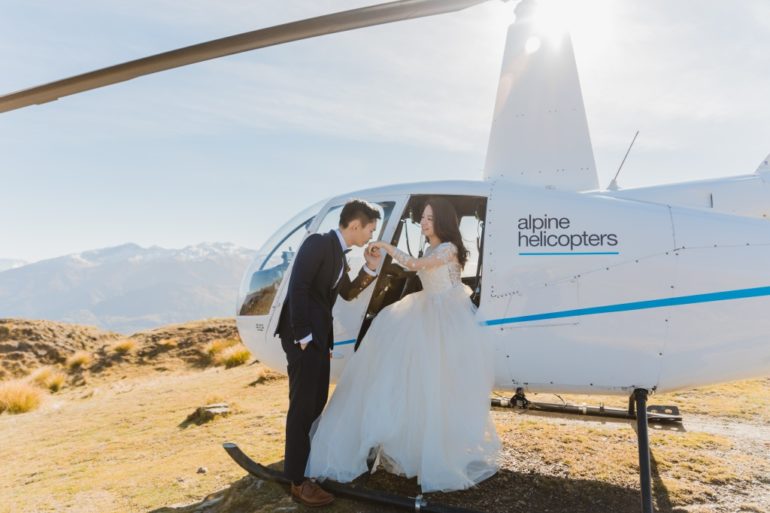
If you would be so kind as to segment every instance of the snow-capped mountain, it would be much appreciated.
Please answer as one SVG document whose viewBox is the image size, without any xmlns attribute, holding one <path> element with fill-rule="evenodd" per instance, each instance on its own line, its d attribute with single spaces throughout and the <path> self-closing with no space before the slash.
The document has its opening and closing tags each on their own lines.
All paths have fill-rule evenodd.
<svg viewBox="0 0 770 513">
<path fill-rule="evenodd" d="M 27 264 L 27 262 L 22 260 L 8 259 L 0 258 L 0 272 L 5 270 L 17 268 Z"/>
<path fill-rule="evenodd" d="M 78 253 L 0 271 L 0 318 L 15 317 L 42 319 L 95 325 L 104 329 L 128 333 L 163 325 L 212 317 L 233 316 L 239 283 L 256 251 L 225 243 L 205 243 L 178 249 L 167 249 L 155 246 L 148 248 L 130 244 Z"/>
</svg>

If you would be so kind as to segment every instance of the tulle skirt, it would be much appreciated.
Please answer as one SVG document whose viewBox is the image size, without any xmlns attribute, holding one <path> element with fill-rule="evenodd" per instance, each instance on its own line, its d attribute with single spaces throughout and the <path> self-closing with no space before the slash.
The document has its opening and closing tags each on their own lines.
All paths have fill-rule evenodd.
<svg viewBox="0 0 770 513">
<path fill-rule="evenodd" d="M 372 324 L 361 345 L 345 367 L 331 400 L 314 427 L 306 476 L 348 482 L 367 471 L 366 461 L 371 449 L 376 452 L 378 462 L 388 471 L 408 477 L 417 477 L 423 492 L 465 489 L 493 475 L 497 470 L 497 459 L 500 443 L 489 413 L 489 396 L 494 382 L 493 349 L 474 317 L 475 307 L 469 299 L 470 289 L 461 284 L 441 293 L 416 292 L 382 310 Z"/>
</svg>

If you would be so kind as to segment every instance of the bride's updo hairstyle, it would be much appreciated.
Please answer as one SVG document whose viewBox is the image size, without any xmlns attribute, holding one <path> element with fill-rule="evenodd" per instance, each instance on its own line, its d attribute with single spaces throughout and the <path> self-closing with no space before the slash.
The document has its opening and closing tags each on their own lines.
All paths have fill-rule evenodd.
<svg viewBox="0 0 770 513">
<path fill-rule="evenodd" d="M 461 234 L 459 228 L 459 221 L 454 207 L 450 201 L 440 197 L 432 197 L 427 199 L 425 206 L 431 205 L 433 213 L 433 229 L 436 236 L 443 242 L 451 242 L 457 247 L 459 264 L 463 269 L 468 257 L 468 251 L 464 246 Z"/>
</svg>

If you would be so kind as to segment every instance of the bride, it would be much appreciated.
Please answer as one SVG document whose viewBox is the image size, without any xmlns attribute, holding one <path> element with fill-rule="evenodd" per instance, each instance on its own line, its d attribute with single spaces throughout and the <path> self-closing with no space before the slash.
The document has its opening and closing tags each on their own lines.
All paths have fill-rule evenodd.
<svg viewBox="0 0 770 513">
<path fill-rule="evenodd" d="M 385 251 L 399 264 L 418 273 L 424 289 L 384 308 L 374 320 L 360 347 L 345 367 L 331 400 L 320 417 L 313 437 L 305 476 L 348 482 L 367 471 L 367 458 L 372 450 L 377 455 L 372 473 L 380 463 L 388 471 L 411 478 L 416 476 L 423 492 L 465 489 L 493 475 L 497 470 L 496 459 L 500 444 L 489 413 L 489 397 L 493 384 L 492 350 L 474 316 L 475 308 L 469 297 L 470 289 L 461 282 L 461 270 L 467 259 L 453 205 L 444 198 L 428 199 L 421 218 L 421 227 L 430 244 L 423 258 L 414 258 L 382 241 L 371 245 Z"/>
</svg>

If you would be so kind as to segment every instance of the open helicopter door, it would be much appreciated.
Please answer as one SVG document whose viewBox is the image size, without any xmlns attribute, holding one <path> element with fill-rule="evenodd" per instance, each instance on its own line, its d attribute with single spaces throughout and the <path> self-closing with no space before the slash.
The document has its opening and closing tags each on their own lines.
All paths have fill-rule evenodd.
<svg viewBox="0 0 770 513">
<path fill-rule="evenodd" d="M 467 259 L 461 274 L 462 281 L 471 290 L 471 299 L 477 306 L 481 296 L 483 260 L 481 256 L 483 249 L 484 223 L 486 212 L 487 194 L 489 187 L 488 183 L 460 184 L 447 183 L 437 187 L 430 194 L 413 194 L 403 208 L 399 220 L 394 212 L 392 220 L 394 231 L 383 238 L 405 253 L 416 258 L 421 256 L 428 242 L 422 233 L 420 219 L 428 198 L 441 198 L 450 202 L 455 209 L 461 237 L 467 253 Z M 423 288 L 417 272 L 404 268 L 390 257 L 386 256 L 372 294 L 365 319 L 358 336 L 357 349 L 374 318 L 386 307 Z M 457 194 L 461 191 L 467 194 Z"/>
<path fill-rule="evenodd" d="M 351 198 L 346 196 L 330 200 L 310 222 L 309 227 L 295 243 L 290 250 L 279 247 L 273 253 L 288 253 L 284 263 L 278 264 L 283 266 L 280 282 L 276 284 L 272 303 L 269 308 L 262 346 L 256 353 L 270 368 L 281 369 L 286 367 L 285 357 L 279 339 L 274 334 L 288 290 L 288 278 L 291 274 L 293 259 L 297 249 L 306 236 L 312 233 L 325 233 L 338 227 L 340 212 L 345 203 Z M 353 351 L 355 343 L 366 313 L 366 308 L 370 300 L 374 286 L 370 286 L 351 302 L 338 298 L 332 313 L 335 338 L 331 367 L 331 377 L 333 382 L 339 376 L 347 358 Z M 381 218 L 378 222 L 372 240 L 391 237 L 395 227 L 389 221 L 393 212 L 401 212 L 406 197 L 394 196 L 355 195 L 357 199 L 362 199 L 371 203 L 380 213 Z M 346 256 L 352 280 L 364 264 L 363 248 L 353 247 Z M 283 246 L 292 243 L 292 236 L 283 239 Z"/>
</svg>

